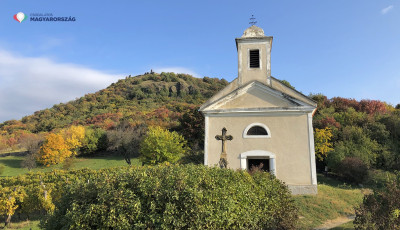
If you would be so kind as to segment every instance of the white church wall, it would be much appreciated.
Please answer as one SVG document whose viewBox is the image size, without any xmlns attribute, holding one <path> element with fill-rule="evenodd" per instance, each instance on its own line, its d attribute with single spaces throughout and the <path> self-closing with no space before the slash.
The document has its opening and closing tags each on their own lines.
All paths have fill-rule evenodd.
<svg viewBox="0 0 400 230">
<path fill-rule="evenodd" d="M 292 114 L 273 114 L 258 116 L 250 116 L 247 114 L 231 116 L 226 115 L 212 115 L 207 118 L 208 126 L 206 138 L 207 165 L 212 166 L 218 164 L 222 146 L 222 142 L 215 139 L 215 135 L 221 135 L 221 131 L 224 126 L 228 130 L 227 134 L 233 136 L 233 140 L 226 143 L 228 162 L 228 167 L 234 169 L 240 169 L 241 160 L 240 154 L 250 151 L 257 150 L 262 150 L 270 152 L 274 154 L 277 174 L 278 178 L 289 184 L 296 185 L 312 185 L 311 169 L 309 137 L 308 115 L 305 113 L 296 113 Z M 271 133 L 271 138 L 243 138 L 243 130 L 252 123 L 261 123 L 266 125 L 269 129 Z"/>
</svg>

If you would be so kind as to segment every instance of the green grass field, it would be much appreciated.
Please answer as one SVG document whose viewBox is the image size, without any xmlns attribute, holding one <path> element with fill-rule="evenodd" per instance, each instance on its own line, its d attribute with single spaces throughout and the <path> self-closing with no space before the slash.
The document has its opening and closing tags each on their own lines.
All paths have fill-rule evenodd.
<svg viewBox="0 0 400 230">
<path fill-rule="evenodd" d="M 5 229 L 12 230 L 10 229 L 28 230 L 40 230 L 39 225 L 40 220 L 35 220 L 33 221 L 22 221 L 14 223 L 13 222 Z M 4 224 L 0 224 L 1 227 L 4 227 Z"/>
<path fill-rule="evenodd" d="M 300 227 L 303 229 L 311 229 L 319 226 L 329 220 L 333 220 L 340 217 L 354 215 L 354 207 L 361 204 L 364 194 L 369 192 L 369 190 L 351 186 L 336 180 L 330 178 L 326 178 L 322 175 L 318 175 L 318 195 L 314 196 L 295 196 L 294 199 L 296 204 L 299 209 L 300 223 Z M 350 229 L 351 224 L 350 223 L 338 229 Z"/>
<path fill-rule="evenodd" d="M 122 166 L 128 166 L 122 156 L 103 156 L 101 157 L 87 157 L 83 158 L 80 157 L 75 159 L 71 169 L 89 168 L 92 169 L 98 169 L 111 167 Z M 27 168 L 21 168 L 21 163 L 25 157 L 21 156 L 8 156 L 6 157 L 0 157 L 0 165 L 4 166 L 3 172 L 0 175 L 1 176 L 15 176 L 29 172 Z M 51 167 L 40 166 L 30 171 L 34 172 L 38 171 L 45 172 L 50 171 L 54 169 L 62 169 L 63 163 L 58 165 L 50 166 Z M 140 165 L 139 159 L 132 159 L 132 165 Z"/>
</svg>

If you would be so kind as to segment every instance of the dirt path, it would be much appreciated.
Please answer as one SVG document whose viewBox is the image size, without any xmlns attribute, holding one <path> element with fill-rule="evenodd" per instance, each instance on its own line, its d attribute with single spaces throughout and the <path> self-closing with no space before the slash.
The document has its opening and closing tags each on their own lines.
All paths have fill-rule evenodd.
<svg viewBox="0 0 400 230">
<path fill-rule="evenodd" d="M 355 216 L 348 216 L 346 217 L 341 217 L 331 220 L 326 221 L 325 223 L 321 225 L 314 229 L 315 230 L 327 230 L 341 225 L 350 221 L 354 220 Z"/>
</svg>

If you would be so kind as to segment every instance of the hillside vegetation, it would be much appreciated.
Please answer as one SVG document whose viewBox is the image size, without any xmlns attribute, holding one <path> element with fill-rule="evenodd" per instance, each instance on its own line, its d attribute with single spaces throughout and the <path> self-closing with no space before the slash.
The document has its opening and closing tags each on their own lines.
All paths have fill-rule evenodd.
<svg viewBox="0 0 400 230">
<path fill-rule="evenodd" d="M 164 122 L 166 126 L 173 126 L 179 116 L 190 106 L 198 106 L 229 83 L 225 80 L 205 77 L 201 79 L 184 74 L 164 73 L 158 74 L 152 73 L 133 77 L 129 76 L 114 83 L 108 87 L 95 93 L 86 95 L 71 102 L 58 104 L 50 108 L 35 112 L 34 114 L 23 118 L 19 121 L 13 120 L 0 124 L 0 129 L 3 134 L 11 134 L 21 131 L 28 131 L 33 133 L 48 132 L 56 128 L 64 128 L 73 124 L 89 125 L 109 129 L 115 127 L 121 121 L 133 123 L 148 122 L 152 121 L 157 123 Z"/>
<path fill-rule="evenodd" d="M 43 165 L 58 164 L 68 165 L 72 156 L 95 156 L 100 152 L 116 151 L 122 155 L 126 163 L 135 165 L 146 164 L 145 155 L 139 151 L 144 139 L 153 126 L 160 126 L 154 129 L 163 130 L 165 137 L 172 136 L 178 137 L 186 153 L 163 159 L 154 163 L 175 161 L 179 164 L 194 163 L 202 163 L 202 144 L 204 136 L 204 117 L 197 111 L 199 105 L 228 84 L 225 80 L 205 77 L 201 79 L 184 74 L 164 73 L 152 73 L 134 77 L 130 76 L 111 85 L 105 89 L 64 104 L 55 105 L 51 108 L 39 111 L 20 120 L 11 120 L 0 124 L 0 153 L 25 148 L 30 153 L 21 161 L 21 166 L 31 171 L 38 163 Z M 400 105 L 394 106 L 375 100 L 357 100 L 338 97 L 329 99 L 321 94 L 309 95 L 319 104 L 313 119 L 317 168 L 323 170 L 326 165 L 330 168 L 328 174 L 353 184 L 365 184 L 375 187 L 385 187 L 387 180 L 395 178 L 395 171 L 400 169 Z M 346 191 L 334 189 L 320 184 L 320 195 L 313 199 L 306 196 L 295 199 L 300 209 L 300 215 L 305 218 L 300 221 L 305 228 L 319 224 L 327 219 L 349 214 L 352 206 L 360 202 L 359 190 Z M 309 206 L 310 201 L 316 202 L 315 207 L 335 208 L 335 213 L 325 213 Z M 18 191 L 11 187 L 2 185 L 6 192 L 24 197 L 23 190 Z M 12 175 L 9 169 L 0 164 L 0 175 Z M 44 194 L 41 186 L 34 186 L 28 192 Z M 50 210 L 55 207 L 44 201 L 42 210 Z M 400 213 L 397 208 L 389 208 L 388 216 Z M 11 202 L 8 195 L 3 197 L 3 202 Z M 341 201 L 337 200 L 342 196 L 346 197 Z M 154 135 L 153 140 L 161 137 Z M 380 199 L 381 195 L 377 193 L 376 197 Z M 19 179 L 9 178 L 15 182 Z M 52 161 L 42 161 L 48 158 Z"/>
<path fill-rule="evenodd" d="M 184 74 L 164 73 L 159 74 L 150 73 L 134 77 L 129 76 L 114 83 L 105 89 L 64 104 L 58 104 L 49 109 L 39 111 L 18 121 L 14 120 L 0 124 L 0 150 L 24 147 L 29 140 L 36 138 L 42 140 L 49 132 L 54 133 L 54 139 L 59 135 L 68 137 L 69 130 L 82 128 L 72 126 L 83 126 L 86 130 L 85 138 L 80 145 L 80 149 L 72 151 L 81 154 L 92 154 L 99 150 L 109 149 L 127 155 L 131 154 L 135 157 L 139 157 L 138 149 L 148 126 L 160 126 L 171 131 L 178 131 L 187 140 L 190 147 L 196 154 L 196 161 L 201 163 L 201 153 L 204 131 L 204 121 L 202 116 L 197 110 L 199 105 L 228 84 L 227 80 L 205 77 L 201 79 Z M 363 100 L 359 101 L 338 97 L 329 99 L 321 93 L 309 96 L 318 102 L 318 108 L 313 120 L 317 163 L 319 169 L 323 169 L 326 164 L 332 173 L 352 183 L 363 183 L 371 179 L 368 175 L 380 175 L 378 171 L 374 174 L 368 173 L 377 170 L 391 171 L 400 170 L 400 105 L 394 107 L 383 102 L 375 100 Z M 194 161 L 189 156 L 186 161 Z M 372 178 L 372 180 L 379 180 L 383 178 Z"/>
</svg>

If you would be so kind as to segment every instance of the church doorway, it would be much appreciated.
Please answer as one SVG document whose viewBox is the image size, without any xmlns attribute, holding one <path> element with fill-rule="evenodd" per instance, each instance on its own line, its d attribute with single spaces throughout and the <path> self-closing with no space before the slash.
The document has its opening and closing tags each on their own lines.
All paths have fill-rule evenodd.
<svg viewBox="0 0 400 230">
<path fill-rule="evenodd" d="M 263 164 L 262 169 L 263 170 L 267 171 L 276 176 L 276 158 L 275 154 L 272 153 L 264 150 L 252 150 L 250 151 L 244 152 L 240 154 L 239 159 L 240 157 L 240 165 L 241 169 L 246 170 L 247 170 L 251 169 L 252 165 L 257 166 L 258 166 L 262 163 Z"/>
<path fill-rule="evenodd" d="M 269 158 L 248 158 L 247 161 L 247 170 L 252 170 L 253 167 L 258 168 L 259 168 L 264 171 L 269 172 L 270 172 L 270 162 Z"/>
</svg>

